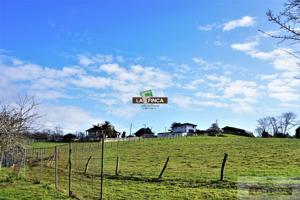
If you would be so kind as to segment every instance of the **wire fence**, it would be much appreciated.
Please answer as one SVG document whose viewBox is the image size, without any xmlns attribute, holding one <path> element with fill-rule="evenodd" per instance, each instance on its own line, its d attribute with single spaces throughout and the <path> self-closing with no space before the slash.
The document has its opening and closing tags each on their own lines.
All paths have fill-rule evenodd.
<svg viewBox="0 0 300 200">
<path fill-rule="evenodd" d="M 247 150 L 237 144 L 235 148 L 231 146 L 227 148 L 225 144 L 199 144 L 191 138 L 150 138 L 129 141 L 121 140 L 112 141 L 104 143 L 104 189 L 103 193 L 111 193 L 114 186 L 117 191 L 119 187 L 126 187 L 121 184 L 116 187 L 114 181 L 120 181 L 125 180 L 154 182 L 163 180 L 170 183 L 199 183 L 207 181 L 214 181 L 222 179 L 222 171 L 225 180 L 231 181 L 235 181 L 241 176 L 271 176 L 300 177 L 299 165 L 297 162 L 280 165 L 275 165 L 271 159 L 262 157 L 262 159 L 254 158 L 256 155 L 254 151 Z M 55 188 L 80 199 L 99 199 L 100 191 L 101 161 L 101 142 L 76 142 L 49 148 L 36 148 L 26 149 L 19 166 L 21 174 L 30 179 L 37 182 L 45 182 L 53 184 Z M 174 140 L 178 140 L 178 144 L 170 148 L 168 144 L 174 143 Z M 228 155 L 227 161 L 223 159 L 226 152 Z M 181 150 L 186 147 L 185 151 Z"/>
</svg>

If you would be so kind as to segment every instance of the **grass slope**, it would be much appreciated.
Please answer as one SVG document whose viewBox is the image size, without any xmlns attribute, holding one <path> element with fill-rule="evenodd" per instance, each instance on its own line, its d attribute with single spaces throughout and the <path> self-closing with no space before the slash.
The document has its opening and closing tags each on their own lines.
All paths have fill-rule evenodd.
<svg viewBox="0 0 300 200">
<path fill-rule="evenodd" d="M 104 195 L 105 199 L 213 199 L 236 199 L 238 183 L 244 176 L 257 177 L 289 177 L 300 181 L 300 140 L 294 139 L 266 138 L 250 138 L 228 135 L 224 137 L 192 137 L 168 139 L 150 139 L 139 141 L 105 143 L 105 168 Z M 99 143 L 73 143 L 72 148 L 72 191 L 79 197 L 83 199 L 98 199 L 100 182 L 99 178 L 101 149 Z M 68 145 L 59 147 L 59 187 L 66 191 L 68 184 L 68 173 L 67 169 L 68 153 Z M 45 168 L 41 174 L 39 164 L 26 170 L 26 177 L 35 180 L 40 179 L 45 182 L 54 183 L 53 167 L 54 163 L 49 162 L 50 168 Z M 265 190 L 272 189 L 272 199 L 290 193 L 286 191 L 277 189 L 276 185 L 269 186 L 265 183 L 261 183 L 252 191 L 253 195 L 261 195 Z M 225 182 L 219 182 L 220 167 L 225 153 L 229 154 L 225 172 Z M 156 180 L 168 155 L 170 160 L 162 179 Z M 120 176 L 114 176 L 116 156 L 120 157 Z M 82 175 L 88 156 L 92 156 L 88 170 L 88 176 Z M 32 158 L 39 157 L 40 150 L 27 152 Z M 45 150 L 44 157 L 53 153 L 53 149 L 49 148 Z M 50 147 L 48 143 L 33 144 L 40 147 L 44 145 Z"/>
<path fill-rule="evenodd" d="M 49 200 L 56 199 L 65 200 L 70 199 L 64 194 L 60 192 L 56 192 L 53 188 L 53 187 L 48 184 L 44 184 L 37 182 L 28 181 L 21 177 L 17 177 L 17 176 L 12 174 L 11 170 L 3 169 L 4 170 L 0 170 L 0 200 L 33 200 L 31 199 L 40 200 Z"/>
</svg>

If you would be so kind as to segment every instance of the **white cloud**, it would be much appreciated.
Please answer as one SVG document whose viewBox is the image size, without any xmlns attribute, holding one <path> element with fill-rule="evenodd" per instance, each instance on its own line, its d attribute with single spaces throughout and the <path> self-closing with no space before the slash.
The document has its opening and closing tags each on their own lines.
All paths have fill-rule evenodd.
<svg viewBox="0 0 300 200">
<path fill-rule="evenodd" d="M 100 69 L 110 74 L 115 73 L 123 73 L 125 70 L 120 67 L 119 64 L 104 64 L 100 66 Z"/>
<path fill-rule="evenodd" d="M 171 99 L 171 103 L 172 103 L 180 107 L 182 107 L 186 108 L 191 106 L 192 105 L 192 101 L 190 97 L 188 96 L 173 96 Z"/>
<path fill-rule="evenodd" d="M 277 79 L 272 80 L 268 83 L 267 84 L 267 90 L 270 96 L 281 101 L 282 102 L 287 102 L 297 100 L 300 98 L 299 91 L 300 80 L 296 79 L 289 79 L 279 78 Z"/>
<path fill-rule="evenodd" d="M 258 92 L 258 87 L 256 83 L 252 81 L 237 80 L 233 81 L 228 77 L 223 76 L 211 75 L 207 75 L 207 85 L 211 88 L 204 90 L 198 90 L 194 96 L 176 96 L 173 101 L 177 106 L 184 107 L 193 107 L 197 106 L 204 107 L 214 107 L 227 109 L 231 110 L 235 112 L 252 112 L 254 109 L 253 105 L 257 102 Z"/>
<path fill-rule="evenodd" d="M 49 105 L 45 105 L 41 107 L 40 106 L 40 110 L 42 117 L 39 123 L 45 125 L 45 127 L 49 127 L 50 129 L 56 127 L 62 127 L 65 133 L 68 132 L 72 132 L 81 130 L 83 131 L 90 127 L 92 124 L 101 123 L 103 120 L 96 118 L 92 117 L 91 114 L 85 111 L 80 108 L 73 106 L 61 106 Z"/>
<path fill-rule="evenodd" d="M 265 86 L 260 88 L 264 89 L 269 96 L 283 102 L 297 101 L 300 96 L 299 94 L 300 90 L 300 80 L 294 78 L 300 75 L 300 59 L 290 54 L 289 52 L 293 52 L 293 50 L 288 48 L 277 48 L 271 51 L 260 51 L 254 47 L 258 44 L 252 45 L 248 45 L 248 48 L 236 48 L 239 44 L 232 45 L 232 49 L 238 50 L 244 52 L 254 58 L 269 62 L 278 73 L 276 73 L 269 75 L 259 75 L 260 80 L 267 82 Z M 240 46 L 244 46 L 241 43 Z"/>
<path fill-rule="evenodd" d="M 231 79 L 229 77 L 225 76 L 208 75 L 207 75 L 206 78 L 206 79 L 210 81 L 209 83 L 208 81 L 208 86 L 212 88 L 220 91 L 224 89 L 231 81 Z"/>
<path fill-rule="evenodd" d="M 244 103 L 242 102 L 238 104 L 234 104 L 236 103 L 230 105 L 230 110 L 231 108 L 234 112 L 243 114 L 246 113 L 250 113 L 254 112 L 254 109 L 252 105 L 248 103 Z"/>
<path fill-rule="evenodd" d="M 224 90 L 224 98 L 231 98 L 231 99 L 237 96 L 241 98 L 243 98 L 242 102 L 255 102 L 257 95 L 257 90 L 256 88 L 257 86 L 255 82 L 249 81 L 236 80 L 236 81 L 230 83 Z M 241 99 L 238 100 L 241 101 Z"/>
<path fill-rule="evenodd" d="M 23 90 L 35 95 L 42 99 L 50 99 L 69 98 L 68 90 L 76 89 L 80 93 L 89 90 L 97 90 L 101 93 L 106 93 L 109 91 L 113 93 L 112 97 L 123 103 L 130 101 L 132 96 L 136 95 L 140 90 L 150 89 L 158 91 L 169 87 L 173 85 L 172 75 L 157 68 L 153 67 L 147 67 L 140 65 L 134 65 L 129 68 L 126 68 L 116 63 L 109 63 L 101 64 L 97 71 L 85 67 L 71 66 L 65 67 L 61 69 L 50 68 L 30 63 L 20 61 L 16 62 L 11 62 L 12 58 L 6 58 L 10 62 L 1 62 L 0 66 L 2 73 L 2 79 L 6 81 L 7 83 L 17 85 L 20 89 L 20 81 L 23 81 L 22 87 Z M 93 56 L 93 60 L 98 59 L 103 59 L 101 55 L 97 54 L 96 56 Z M 108 56 L 107 60 L 111 60 Z M 106 72 L 104 74 L 100 72 Z"/>
<path fill-rule="evenodd" d="M 81 54 L 76 57 L 78 57 L 78 61 L 80 65 L 86 66 L 95 64 L 108 63 L 112 63 L 114 61 L 114 57 L 111 55 L 100 54 L 92 55 Z M 117 61 L 121 62 L 123 61 L 123 57 L 119 56 L 117 56 L 116 59 Z"/>
<path fill-rule="evenodd" d="M 272 80 L 278 77 L 280 75 L 276 73 L 275 74 L 263 75 L 259 75 L 258 78 L 262 80 Z"/>
<path fill-rule="evenodd" d="M 170 58 L 171 57 L 165 56 L 161 56 L 158 58 L 162 61 L 171 62 L 174 60 Z"/>
<path fill-rule="evenodd" d="M 87 56 L 83 55 L 79 55 L 78 58 L 80 66 L 81 65 L 87 65 L 94 64 L 94 63 L 93 59 L 92 59 Z"/>
<path fill-rule="evenodd" d="M 179 79 L 183 78 L 184 79 L 187 74 L 191 71 L 191 67 L 188 66 L 190 65 L 184 64 L 178 64 L 180 65 L 175 65 L 173 69 L 174 69 L 174 73 L 171 75 L 175 78 Z"/>
<path fill-rule="evenodd" d="M 228 22 L 223 25 L 223 31 L 229 31 L 234 29 L 238 27 L 249 27 L 254 25 L 255 23 L 255 18 L 250 16 L 245 16 L 240 19 L 233 20 Z"/>
<path fill-rule="evenodd" d="M 217 107 L 221 107 L 232 110 L 232 111 L 237 112 L 236 107 L 242 107 L 245 112 L 253 112 L 253 106 L 257 101 L 259 91 L 258 90 L 258 86 L 255 82 L 251 81 L 239 80 L 231 80 L 231 78 L 226 76 L 220 76 L 211 74 L 206 76 L 207 81 L 206 85 L 210 88 L 202 91 L 200 90 L 194 95 L 199 99 L 197 105 L 210 106 Z"/>
<path fill-rule="evenodd" d="M 224 102 L 216 101 L 209 101 L 205 100 L 205 101 L 195 98 L 197 97 L 192 98 L 187 96 L 175 96 L 173 97 L 172 98 L 172 103 L 173 103 L 177 106 L 184 108 L 193 108 L 193 109 L 201 107 L 212 107 L 225 108 L 229 108 L 230 106 L 230 104 Z"/>
<path fill-rule="evenodd" d="M 120 56 L 116 56 L 115 59 L 116 61 L 121 63 L 125 62 L 125 61 L 124 57 Z"/>
<path fill-rule="evenodd" d="M 64 99 L 71 98 L 72 98 L 72 97 L 62 92 L 54 90 L 33 90 L 28 92 L 30 93 L 29 94 L 39 99 L 40 100 L 52 100 L 64 98 Z"/>
<path fill-rule="evenodd" d="M 207 25 L 203 26 L 199 25 L 197 28 L 202 31 L 211 31 L 212 30 L 214 26 L 210 25 Z"/>
<path fill-rule="evenodd" d="M 199 58 L 193 58 L 192 60 L 197 64 L 202 67 L 200 68 L 204 70 L 210 70 L 217 69 L 223 64 L 220 62 L 209 62 L 203 59 L 204 58 L 197 57 Z"/>
<path fill-rule="evenodd" d="M 192 60 L 196 63 L 200 65 L 204 65 L 205 66 L 209 65 L 208 62 L 201 58 L 193 58 Z"/>
<path fill-rule="evenodd" d="M 111 83 L 112 82 L 110 78 L 101 77 L 89 76 L 82 76 L 78 79 L 74 79 L 69 82 L 73 84 L 73 85 L 84 88 L 90 88 L 99 89 L 108 87 Z"/>
<path fill-rule="evenodd" d="M 214 29 L 214 28 L 218 28 L 219 24 L 218 26 L 216 23 L 213 23 L 205 25 L 200 25 L 196 28 L 198 28 L 198 30 L 203 31 L 210 31 Z"/>
<path fill-rule="evenodd" d="M 115 107 L 112 109 L 110 109 L 110 113 L 116 116 L 124 118 L 129 118 L 135 115 L 139 110 L 139 108 L 135 106 L 130 105 L 129 107 L 129 105 L 126 107 Z"/>
<path fill-rule="evenodd" d="M 242 43 L 232 44 L 231 47 L 235 50 L 244 51 L 244 52 L 253 50 L 254 47 L 258 45 L 258 42 L 257 41 L 254 41 L 250 42 Z"/>
<path fill-rule="evenodd" d="M 201 97 L 207 99 L 215 99 L 222 98 L 222 96 L 216 95 L 211 93 L 205 92 L 198 92 L 197 91 L 196 96 Z"/>
<path fill-rule="evenodd" d="M 198 86 L 204 82 L 204 80 L 202 79 L 198 79 L 191 81 L 184 86 L 183 88 L 191 90 L 196 90 Z"/>
<path fill-rule="evenodd" d="M 213 101 L 196 101 L 194 102 L 195 104 L 196 105 L 204 106 L 213 107 L 228 108 L 229 106 L 229 104 L 228 103 Z"/>
</svg>

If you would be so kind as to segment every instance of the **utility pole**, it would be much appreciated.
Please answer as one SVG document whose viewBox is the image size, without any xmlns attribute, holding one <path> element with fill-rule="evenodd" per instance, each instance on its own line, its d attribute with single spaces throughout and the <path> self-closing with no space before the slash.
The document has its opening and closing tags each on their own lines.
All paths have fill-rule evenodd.
<svg viewBox="0 0 300 200">
<path fill-rule="evenodd" d="M 131 137 L 132 129 L 132 122 L 130 125 L 130 135 Z"/>
<path fill-rule="evenodd" d="M 146 128 L 146 124 L 142 124 L 144 125 L 144 134 L 145 136 Z"/>
</svg>

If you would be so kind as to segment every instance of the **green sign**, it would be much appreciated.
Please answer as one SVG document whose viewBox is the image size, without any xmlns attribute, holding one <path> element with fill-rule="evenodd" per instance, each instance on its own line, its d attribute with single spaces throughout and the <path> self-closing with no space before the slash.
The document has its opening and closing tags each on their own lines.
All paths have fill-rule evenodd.
<svg viewBox="0 0 300 200">
<path fill-rule="evenodd" d="M 140 96 L 143 97 L 153 97 L 153 95 L 152 90 L 145 90 L 147 91 L 140 92 Z"/>
</svg>

